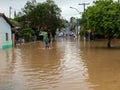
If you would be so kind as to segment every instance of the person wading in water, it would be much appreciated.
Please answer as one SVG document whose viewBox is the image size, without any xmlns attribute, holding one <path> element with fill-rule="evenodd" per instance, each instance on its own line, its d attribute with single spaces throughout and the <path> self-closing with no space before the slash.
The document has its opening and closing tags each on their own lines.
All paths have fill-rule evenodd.
<svg viewBox="0 0 120 90">
<path fill-rule="evenodd" d="M 45 47 L 46 49 L 49 48 L 49 40 L 48 36 L 46 36 L 44 37 Z"/>
</svg>

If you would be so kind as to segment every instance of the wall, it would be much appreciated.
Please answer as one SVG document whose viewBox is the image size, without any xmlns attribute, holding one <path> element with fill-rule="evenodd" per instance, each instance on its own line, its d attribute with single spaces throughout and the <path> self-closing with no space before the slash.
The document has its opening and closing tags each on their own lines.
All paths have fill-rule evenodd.
<svg viewBox="0 0 120 90">
<path fill-rule="evenodd" d="M 3 17 L 0 17 L 0 48 L 5 48 L 12 47 L 12 43 L 11 32 L 11 27 L 10 26 Z M 8 33 L 8 40 L 6 42 L 6 33 Z"/>
</svg>

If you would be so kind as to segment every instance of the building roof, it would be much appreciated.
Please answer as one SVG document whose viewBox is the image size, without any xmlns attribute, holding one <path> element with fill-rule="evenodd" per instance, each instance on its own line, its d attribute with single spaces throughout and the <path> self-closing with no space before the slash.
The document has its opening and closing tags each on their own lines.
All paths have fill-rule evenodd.
<svg viewBox="0 0 120 90">
<path fill-rule="evenodd" d="M 0 13 L 0 17 L 3 17 L 10 26 L 13 27 L 13 26 L 7 17 L 2 13 Z"/>
</svg>

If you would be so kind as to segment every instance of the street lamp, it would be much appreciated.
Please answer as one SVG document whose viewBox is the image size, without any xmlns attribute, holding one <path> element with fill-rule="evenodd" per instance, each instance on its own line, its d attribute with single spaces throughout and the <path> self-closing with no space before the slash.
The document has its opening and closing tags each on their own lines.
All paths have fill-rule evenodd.
<svg viewBox="0 0 120 90">
<path fill-rule="evenodd" d="M 82 12 L 80 12 L 77 8 L 71 7 L 69 8 L 74 9 L 80 14 L 82 14 Z"/>
<path fill-rule="evenodd" d="M 75 9 L 81 16 L 82 12 L 80 12 L 77 8 L 71 7 L 69 8 L 74 9 Z M 78 40 L 78 19 L 76 23 L 77 29 L 76 31 L 77 37 Z"/>
</svg>

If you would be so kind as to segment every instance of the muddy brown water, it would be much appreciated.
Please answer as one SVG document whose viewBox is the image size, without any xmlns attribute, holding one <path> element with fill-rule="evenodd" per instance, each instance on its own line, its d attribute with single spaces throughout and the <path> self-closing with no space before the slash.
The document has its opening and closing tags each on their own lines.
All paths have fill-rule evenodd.
<svg viewBox="0 0 120 90">
<path fill-rule="evenodd" d="M 55 42 L 51 42 L 50 49 L 45 49 L 44 47 L 44 43 L 39 41 L 30 43 L 28 43 L 21 45 L 16 46 L 18 47 L 2 50 L 0 50 L 0 90 L 120 90 L 120 48 L 112 48 L 110 49 L 106 48 L 106 41 L 97 41 L 87 42 L 72 40 L 60 39 Z M 112 42 L 113 47 L 114 46 L 120 46 L 120 41 L 116 41 Z"/>
</svg>

